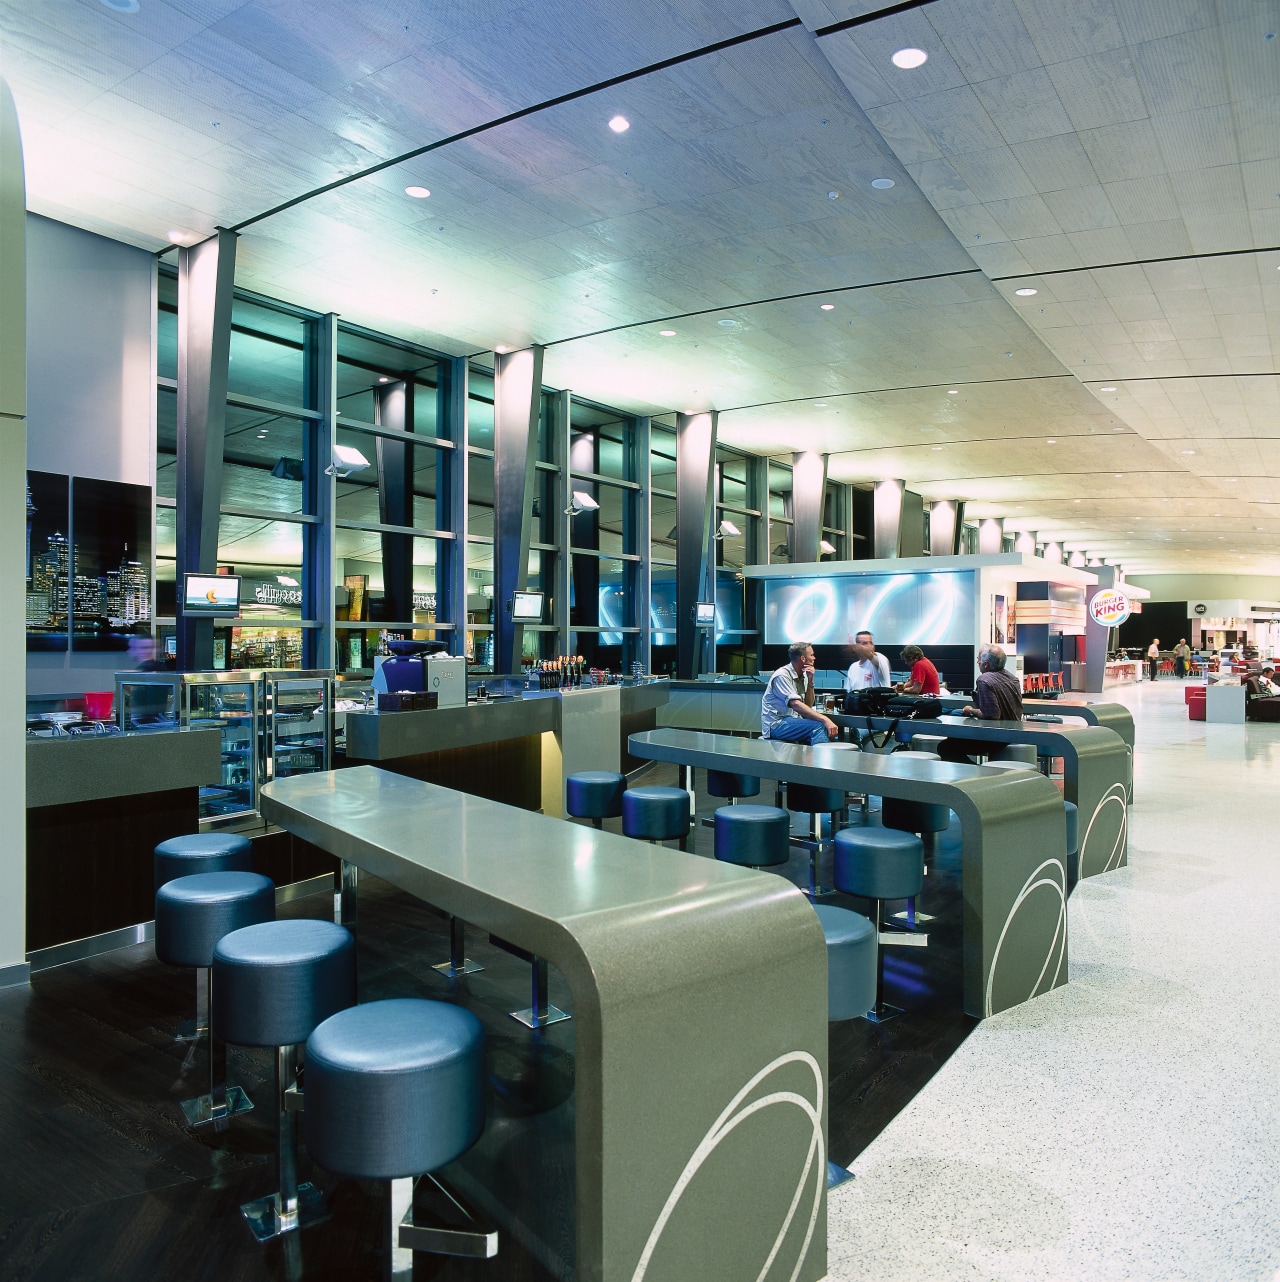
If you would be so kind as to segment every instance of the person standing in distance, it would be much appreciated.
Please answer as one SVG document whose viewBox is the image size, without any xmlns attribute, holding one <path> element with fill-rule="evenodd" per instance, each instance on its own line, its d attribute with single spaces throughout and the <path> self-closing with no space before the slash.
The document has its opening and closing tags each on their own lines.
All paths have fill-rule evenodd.
<svg viewBox="0 0 1280 1282">
<path fill-rule="evenodd" d="M 770 678 L 762 700 L 761 717 L 762 739 L 803 743 L 811 745 L 825 743 L 838 736 L 836 724 L 814 708 L 814 656 L 812 646 L 806 642 L 793 642 L 788 649 L 788 663 L 774 672 Z"/>
<path fill-rule="evenodd" d="M 849 692 L 890 687 L 892 683 L 888 660 L 876 651 L 871 631 L 863 630 L 856 634 L 853 647 L 855 658 L 846 675 L 845 690 Z"/>
<path fill-rule="evenodd" d="M 1159 638 L 1154 638 L 1146 653 L 1149 669 L 1149 676 L 1151 681 L 1157 680 L 1160 661 Z"/>
</svg>

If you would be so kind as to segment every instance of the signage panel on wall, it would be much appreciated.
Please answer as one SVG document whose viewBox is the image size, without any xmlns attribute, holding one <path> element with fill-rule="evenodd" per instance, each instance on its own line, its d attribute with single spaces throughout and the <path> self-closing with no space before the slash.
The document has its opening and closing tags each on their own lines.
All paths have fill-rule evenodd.
<svg viewBox="0 0 1280 1282">
<path fill-rule="evenodd" d="M 1129 599 L 1124 593 L 1114 589 L 1103 589 L 1094 594 L 1089 603 L 1089 613 L 1092 620 L 1100 626 L 1110 628 L 1119 626 L 1125 622 L 1133 611 Z"/>
<path fill-rule="evenodd" d="M 879 644 L 972 645 L 975 640 L 975 575 L 966 572 L 824 577 L 764 580 L 764 643 L 783 644 L 803 639 L 818 645 L 846 644 L 858 630 L 871 630 Z"/>
</svg>

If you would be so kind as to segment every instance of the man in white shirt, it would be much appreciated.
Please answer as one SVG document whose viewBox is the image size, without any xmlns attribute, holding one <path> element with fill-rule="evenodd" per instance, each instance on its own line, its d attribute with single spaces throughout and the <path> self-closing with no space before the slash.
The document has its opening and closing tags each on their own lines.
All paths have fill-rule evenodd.
<svg viewBox="0 0 1280 1282">
<path fill-rule="evenodd" d="M 1146 653 L 1149 669 L 1150 680 L 1153 681 L 1157 680 L 1161 657 L 1159 645 L 1159 638 L 1154 638 Z"/>
<path fill-rule="evenodd" d="M 886 657 L 876 652 L 873 637 L 869 631 L 863 630 L 856 634 L 853 647 L 855 658 L 846 675 L 845 688 L 848 692 L 890 687 L 891 683 L 889 663 Z"/>
<path fill-rule="evenodd" d="M 761 716 L 762 738 L 779 741 L 819 744 L 838 737 L 836 724 L 813 707 L 814 691 L 814 658 L 812 646 L 805 642 L 795 642 L 788 647 L 789 662 L 772 674 L 762 700 Z"/>
</svg>

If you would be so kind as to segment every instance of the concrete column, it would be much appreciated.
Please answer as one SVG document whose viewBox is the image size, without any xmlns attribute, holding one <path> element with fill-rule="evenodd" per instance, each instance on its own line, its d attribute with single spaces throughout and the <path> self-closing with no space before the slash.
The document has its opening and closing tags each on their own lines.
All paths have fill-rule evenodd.
<svg viewBox="0 0 1280 1282">
<path fill-rule="evenodd" d="M 930 554 L 934 556 L 948 556 L 959 555 L 961 550 L 961 536 L 965 503 L 952 500 L 939 500 L 930 505 Z"/>
<path fill-rule="evenodd" d="M 676 466 L 677 509 L 676 568 L 677 590 L 677 676 L 686 680 L 695 678 L 701 668 L 705 630 L 697 629 L 695 622 L 695 606 L 707 590 L 708 556 L 713 511 L 712 492 L 717 424 L 716 411 L 677 415 Z"/>
<path fill-rule="evenodd" d="M 873 539 L 874 557 L 878 559 L 895 558 L 899 555 L 905 482 L 901 480 L 886 479 L 875 482 L 873 505 Z"/>
<path fill-rule="evenodd" d="M 1086 555 L 1082 550 L 1077 550 L 1070 553 L 1068 563 L 1071 567 L 1078 568 L 1084 568 L 1086 565 Z"/>
<path fill-rule="evenodd" d="M 1097 586 L 1086 589 L 1086 624 L 1085 639 L 1086 651 L 1085 674 L 1085 689 L 1087 693 L 1100 694 L 1103 690 L 1106 657 L 1111 629 L 1095 622 L 1087 607 L 1097 593 L 1106 589 L 1120 586 L 1117 568 L 1098 564 L 1095 569 L 1098 580 Z"/>
<path fill-rule="evenodd" d="M 1050 563 L 1063 564 L 1063 552 L 1062 543 L 1055 541 L 1050 541 L 1045 543 L 1043 551 L 1043 558 Z"/>
<path fill-rule="evenodd" d="M 793 453 L 792 478 L 792 509 L 794 522 L 792 536 L 792 560 L 798 564 L 819 561 L 822 532 L 828 456 L 811 451 Z"/>
<path fill-rule="evenodd" d="M 26 585 L 26 322 L 25 185 L 21 137 L 14 103 L 6 82 L 0 78 L 0 457 L 5 461 L 0 471 L 0 591 L 11 604 L 25 601 Z M 26 652 L 24 612 L 11 607 L 0 619 L 0 661 L 13 686 L 0 727 L 0 805 L 6 818 L 6 840 L 0 844 L 0 988 L 23 984 L 29 979 L 25 940 L 26 886 L 26 787 L 25 686 Z"/>
<path fill-rule="evenodd" d="M 647 416 L 636 417 L 634 432 L 635 464 L 635 477 L 641 488 L 636 497 L 636 517 L 637 523 L 636 548 L 642 559 L 636 570 L 635 581 L 636 600 L 633 621 L 640 629 L 636 656 L 646 671 L 651 671 L 652 653 L 652 628 L 651 621 L 652 577 L 650 556 L 652 543 L 652 484 L 651 419 Z"/>
<path fill-rule="evenodd" d="M 1022 554 L 1035 555 L 1037 547 L 1037 539 L 1035 533 L 1031 531 L 1022 531 L 1017 534 L 1015 541 L 1015 551 Z"/>
<path fill-rule="evenodd" d="M 979 553 L 983 555 L 998 554 L 1002 552 L 1003 530 L 1004 518 L 986 518 L 979 523 Z"/>
<path fill-rule="evenodd" d="M 494 458 L 494 670 L 498 673 L 511 673 L 522 652 L 522 628 L 510 618 L 514 593 L 527 587 L 528 563 L 542 377 L 543 347 L 535 346 L 515 352 L 495 355 Z"/>
<path fill-rule="evenodd" d="M 465 356 L 440 362 L 443 385 L 442 417 L 447 437 L 455 444 L 446 459 L 449 475 L 446 510 L 438 518 L 440 526 L 455 532 L 456 537 L 442 548 L 448 562 L 437 584 L 438 602 L 445 604 L 445 611 L 437 610 L 438 620 L 442 615 L 453 624 L 450 652 L 455 655 L 465 655 L 467 630 L 469 485 L 467 446 L 468 437 L 467 408 L 469 364 Z"/>
</svg>

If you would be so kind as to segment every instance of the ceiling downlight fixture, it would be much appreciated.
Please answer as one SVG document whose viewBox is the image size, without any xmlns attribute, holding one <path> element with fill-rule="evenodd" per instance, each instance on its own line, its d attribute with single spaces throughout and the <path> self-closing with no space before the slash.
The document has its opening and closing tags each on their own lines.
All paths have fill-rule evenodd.
<svg viewBox="0 0 1280 1282">
<path fill-rule="evenodd" d="M 608 121 L 608 127 L 614 132 L 618 134 L 626 132 L 630 127 L 630 123 L 628 119 L 621 115 L 616 115 Z"/>
<path fill-rule="evenodd" d="M 1036 288 L 1024 287 L 1014 291 L 1017 296 L 1024 297 L 1028 297 L 1036 295 L 1038 291 Z"/>
<path fill-rule="evenodd" d="M 895 180 L 888 178 L 878 178 L 871 181 L 872 188 L 879 190 L 887 190 L 895 187 Z"/>
<path fill-rule="evenodd" d="M 913 47 L 907 47 L 897 51 L 892 55 L 891 60 L 895 66 L 901 69 L 914 69 L 924 64 L 928 59 L 928 54 L 923 50 Z"/>
<path fill-rule="evenodd" d="M 676 331 L 671 329 L 659 330 L 659 335 L 663 337 L 672 337 L 676 335 Z"/>
<path fill-rule="evenodd" d="M 428 198 L 431 194 L 430 190 L 424 186 L 416 185 L 410 185 L 405 188 L 405 194 L 416 199 L 423 199 Z"/>
</svg>

